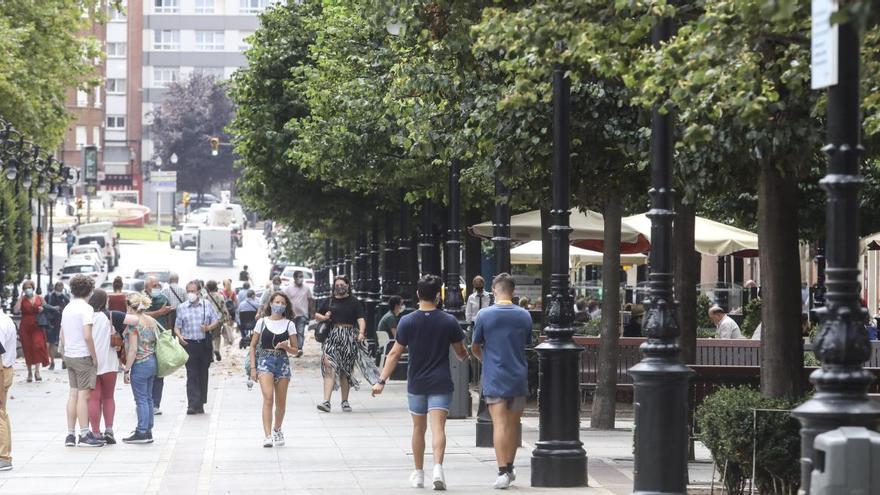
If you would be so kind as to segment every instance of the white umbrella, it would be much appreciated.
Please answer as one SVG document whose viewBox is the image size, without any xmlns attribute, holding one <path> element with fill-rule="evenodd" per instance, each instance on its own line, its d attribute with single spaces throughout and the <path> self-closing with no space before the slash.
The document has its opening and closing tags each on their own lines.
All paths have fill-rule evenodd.
<svg viewBox="0 0 880 495">
<path fill-rule="evenodd" d="M 512 264 L 540 264 L 542 261 L 542 241 L 530 241 L 511 249 L 510 253 Z M 570 266 L 574 267 L 585 265 L 592 265 L 601 264 L 603 259 L 603 253 L 579 248 L 574 246 L 569 246 L 569 252 Z M 621 254 L 621 265 L 628 265 L 635 264 L 639 265 L 647 263 L 647 256 L 639 254 Z"/>
<path fill-rule="evenodd" d="M 702 254 L 716 256 L 725 256 L 744 251 L 757 251 L 759 247 L 757 235 L 742 229 L 730 226 L 700 217 L 695 217 L 695 250 Z M 623 218 L 622 223 L 637 231 L 650 240 L 651 232 L 651 221 L 644 213 Z"/>
<path fill-rule="evenodd" d="M 583 212 L 573 207 L 570 211 L 570 225 L 573 229 L 570 235 L 570 240 L 603 240 L 604 224 L 603 216 L 599 213 L 592 211 Z M 542 239 L 540 210 L 534 210 L 529 212 L 511 216 L 510 226 L 511 230 L 511 238 L 515 241 L 533 241 Z M 489 238 L 493 236 L 492 221 L 487 221 L 470 227 L 470 231 L 478 237 Z M 621 230 L 621 243 L 636 243 L 639 238 L 639 232 L 630 226 L 623 224 Z"/>
</svg>

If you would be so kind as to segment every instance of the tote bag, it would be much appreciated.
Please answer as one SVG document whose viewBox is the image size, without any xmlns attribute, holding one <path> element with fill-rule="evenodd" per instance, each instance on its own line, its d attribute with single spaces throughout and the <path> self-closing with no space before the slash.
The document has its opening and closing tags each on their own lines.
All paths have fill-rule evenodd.
<svg viewBox="0 0 880 495">
<path fill-rule="evenodd" d="M 186 363 L 188 359 L 188 354 L 174 334 L 157 323 L 159 330 L 157 337 L 156 352 L 158 367 L 158 377 L 165 377 L 172 374 Z"/>
</svg>

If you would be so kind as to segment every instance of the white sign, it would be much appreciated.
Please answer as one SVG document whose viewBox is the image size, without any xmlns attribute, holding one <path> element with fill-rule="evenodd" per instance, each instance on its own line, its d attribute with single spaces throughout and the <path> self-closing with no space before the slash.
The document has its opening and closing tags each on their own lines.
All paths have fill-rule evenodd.
<svg viewBox="0 0 880 495">
<path fill-rule="evenodd" d="M 151 181 L 153 191 L 158 192 L 176 192 L 177 190 L 176 171 L 159 171 L 155 172 L 152 172 L 150 176 L 150 183 Z"/>
<path fill-rule="evenodd" d="M 831 17 L 837 10 L 837 0 L 812 0 L 811 58 L 811 89 L 820 89 L 836 85 L 838 81 L 838 25 L 831 26 Z"/>
</svg>

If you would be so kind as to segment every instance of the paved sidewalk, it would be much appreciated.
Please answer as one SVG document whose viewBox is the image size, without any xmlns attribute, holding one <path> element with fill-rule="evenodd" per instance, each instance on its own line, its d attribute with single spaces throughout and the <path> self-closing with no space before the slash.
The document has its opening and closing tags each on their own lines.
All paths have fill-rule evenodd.
<svg viewBox="0 0 880 495">
<path fill-rule="evenodd" d="M 294 378 L 289 391 L 287 416 L 283 425 L 288 445 L 278 448 L 262 448 L 261 399 L 257 387 L 248 392 L 237 354 L 228 354 L 221 364 L 213 366 L 207 415 L 185 416 L 185 383 L 183 371 L 166 379 L 161 416 L 157 416 L 154 431 L 156 442 L 150 445 L 117 445 L 96 449 L 63 447 L 66 432 L 64 410 L 67 394 L 66 371 L 43 372 L 44 382 L 25 384 L 23 363 L 19 366 L 9 406 L 13 430 L 13 471 L 0 473 L 0 494 L 69 493 L 181 494 L 260 493 L 328 494 L 333 493 L 422 493 L 407 486 L 411 470 L 410 421 L 406 406 L 404 382 L 391 382 L 381 398 L 371 398 L 366 388 L 352 394 L 353 413 L 341 413 L 338 394 L 334 394 L 332 414 L 321 413 L 314 408 L 321 399 L 321 383 L 317 365 L 317 348 L 311 342 L 303 359 L 293 360 Z M 628 428 L 603 433 L 582 429 L 582 437 L 589 456 L 590 488 L 578 488 L 577 493 L 622 494 L 632 492 L 632 437 Z M 493 450 L 474 447 L 474 419 L 448 421 L 445 469 L 450 493 L 488 493 L 496 471 Z M 537 418 L 524 418 L 524 445 L 517 460 L 518 479 L 512 489 L 517 492 L 544 493 L 567 491 L 530 488 L 529 456 L 537 434 Z M 118 439 L 128 434 L 136 422 L 130 388 L 122 383 L 121 375 L 116 388 L 117 408 L 115 430 Z M 696 463 L 691 478 L 711 477 L 711 464 Z M 431 468 L 429 432 L 426 475 Z"/>
</svg>

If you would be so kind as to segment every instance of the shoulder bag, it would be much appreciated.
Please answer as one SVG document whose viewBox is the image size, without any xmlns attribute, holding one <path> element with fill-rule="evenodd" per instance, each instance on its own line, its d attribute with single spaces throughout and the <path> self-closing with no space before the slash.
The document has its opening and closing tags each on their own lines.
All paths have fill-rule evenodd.
<svg viewBox="0 0 880 495">
<path fill-rule="evenodd" d="M 332 327 L 332 316 L 331 319 L 323 321 L 317 323 L 314 334 L 315 336 L 315 340 L 320 343 L 324 342 L 329 334 Z M 327 311 L 332 311 L 332 300 L 328 305 Z"/>
<path fill-rule="evenodd" d="M 252 364 L 250 360 L 250 352 L 248 346 L 245 357 L 244 364 L 244 370 L 246 377 L 250 377 L 251 370 Z M 262 349 L 259 341 L 255 350 L 255 359 L 258 360 Z M 266 326 L 265 321 L 261 319 L 261 332 L 266 330 Z"/>
<path fill-rule="evenodd" d="M 156 352 L 158 368 L 157 376 L 164 377 L 171 375 L 178 369 L 186 364 L 189 356 L 172 331 L 167 330 L 160 324 L 156 322 L 157 327 L 159 331 L 157 334 Z"/>
</svg>

